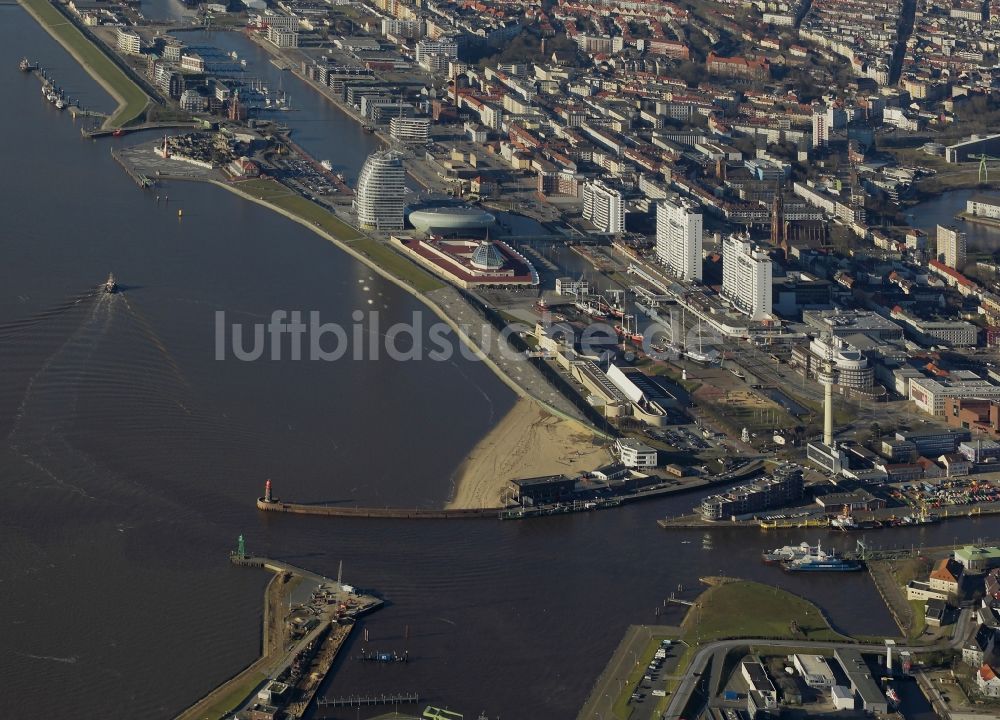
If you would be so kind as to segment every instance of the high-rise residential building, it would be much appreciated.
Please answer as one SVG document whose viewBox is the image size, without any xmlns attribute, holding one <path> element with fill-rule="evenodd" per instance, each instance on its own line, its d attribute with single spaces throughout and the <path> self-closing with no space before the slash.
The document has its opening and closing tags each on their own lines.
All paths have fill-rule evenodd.
<svg viewBox="0 0 1000 720">
<path fill-rule="evenodd" d="M 405 174 L 400 155 L 391 151 L 378 151 L 368 156 L 360 173 L 356 191 L 355 206 L 360 226 L 364 229 L 389 230 L 398 230 L 404 227 L 404 192 Z"/>
<path fill-rule="evenodd" d="M 964 267 L 967 261 L 967 245 L 966 234 L 954 227 L 938 225 L 936 233 L 937 237 L 937 253 L 939 260 L 949 267 L 956 269 Z"/>
<path fill-rule="evenodd" d="M 812 116 L 812 148 L 825 147 L 829 141 L 829 129 L 827 125 L 826 113 L 818 110 L 814 110 Z"/>
<path fill-rule="evenodd" d="M 583 191 L 583 218 L 593 223 L 599 231 L 606 233 L 625 233 L 625 223 L 624 200 L 620 191 L 607 185 L 602 180 L 595 180 L 585 184 Z"/>
<path fill-rule="evenodd" d="M 134 31 L 118 27 L 116 31 L 117 47 L 120 52 L 131 55 L 139 55 L 141 52 L 141 43 L 140 36 Z"/>
<path fill-rule="evenodd" d="M 746 236 L 733 235 L 726 238 L 723 243 L 723 278 L 722 293 L 737 309 L 755 319 L 763 319 L 772 313 L 772 264 L 768 254 L 754 247 Z"/>
<path fill-rule="evenodd" d="M 415 51 L 415 58 L 418 64 L 423 64 L 426 58 L 433 55 L 439 55 L 448 58 L 456 58 L 458 54 L 458 48 L 457 41 L 449 36 L 436 39 L 432 39 L 426 38 L 421 40 L 416 44 Z"/>
<path fill-rule="evenodd" d="M 656 256 L 672 274 L 687 282 L 700 281 L 702 277 L 702 241 L 703 219 L 699 205 L 682 198 L 663 200 L 657 205 L 656 226 Z"/>
<path fill-rule="evenodd" d="M 848 121 L 848 112 L 843 108 L 836 105 L 814 107 L 812 117 L 812 148 L 824 147 L 829 144 L 831 131 L 844 127 Z"/>
</svg>

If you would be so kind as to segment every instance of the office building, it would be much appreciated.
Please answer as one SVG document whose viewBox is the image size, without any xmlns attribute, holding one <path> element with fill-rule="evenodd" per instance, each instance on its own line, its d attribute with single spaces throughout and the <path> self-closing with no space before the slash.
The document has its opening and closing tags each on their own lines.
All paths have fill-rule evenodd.
<svg viewBox="0 0 1000 720">
<path fill-rule="evenodd" d="M 700 281 L 702 277 L 702 239 L 703 219 L 699 206 L 687 200 L 678 198 L 658 203 L 656 214 L 656 253 L 658 260 L 664 264 L 672 274 L 688 282 Z"/>
<path fill-rule="evenodd" d="M 834 383 L 839 386 L 863 390 L 871 389 L 874 381 L 874 369 L 862 352 L 841 337 L 823 334 L 812 340 L 803 359 L 807 362 L 806 375 L 818 374 L 828 363 L 833 371 Z M 801 358 L 803 353 L 796 354 Z"/>
<path fill-rule="evenodd" d="M 655 448 L 650 447 L 635 438 L 619 438 L 616 442 L 615 451 L 623 465 L 629 468 L 656 468 L 658 454 Z"/>
<path fill-rule="evenodd" d="M 723 276 L 722 295 L 730 301 L 734 307 L 748 315 L 753 319 L 763 319 L 769 317 L 772 311 L 772 264 L 768 254 L 754 247 L 746 236 L 733 235 L 726 238 L 723 243 Z"/>
<path fill-rule="evenodd" d="M 937 457 L 943 454 L 955 453 L 961 442 L 967 442 L 971 440 L 971 432 L 965 428 L 955 430 L 937 430 L 925 432 L 919 431 L 905 431 L 897 432 L 895 436 L 897 442 L 911 444 L 916 454 L 928 457 Z"/>
<path fill-rule="evenodd" d="M 821 332 L 840 337 L 846 337 L 854 335 L 862 335 L 876 342 L 903 340 L 903 330 L 899 325 L 871 311 L 834 309 L 836 310 L 804 310 L 802 314 L 803 322 Z"/>
<path fill-rule="evenodd" d="M 945 402 L 947 397 L 986 399 L 1000 399 L 1000 387 L 987 380 L 979 379 L 968 379 L 960 377 L 942 378 L 913 377 L 909 384 L 909 400 L 913 401 L 917 409 L 928 414 L 940 416 L 944 414 Z M 953 448 L 948 452 L 954 452 Z"/>
<path fill-rule="evenodd" d="M 401 142 L 426 144 L 429 137 L 429 128 L 430 122 L 428 118 L 418 118 L 392 117 L 390 120 L 390 134 L 392 138 Z"/>
<path fill-rule="evenodd" d="M 910 339 L 927 347 L 941 345 L 953 347 L 966 347 L 975 346 L 978 341 L 978 328 L 971 323 L 961 320 L 939 319 L 924 319 L 916 316 L 898 306 L 889 313 L 891 318 L 901 323 Z"/>
<path fill-rule="evenodd" d="M 389 230 L 398 230 L 403 228 L 404 211 L 404 192 L 405 172 L 399 155 L 390 151 L 377 151 L 368 157 L 360 173 L 356 191 L 355 206 L 360 226 L 364 229 Z"/>
<path fill-rule="evenodd" d="M 598 231 L 605 233 L 620 234 L 625 232 L 625 223 L 624 200 L 621 192 L 607 185 L 602 180 L 594 180 L 585 185 L 583 191 L 583 218 L 594 224 Z"/>
<path fill-rule="evenodd" d="M 937 255 L 939 260 L 949 267 L 955 269 L 960 269 L 964 267 L 967 261 L 967 247 L 966 234 L 954 227 L 937 225 Z"/>
</svg>

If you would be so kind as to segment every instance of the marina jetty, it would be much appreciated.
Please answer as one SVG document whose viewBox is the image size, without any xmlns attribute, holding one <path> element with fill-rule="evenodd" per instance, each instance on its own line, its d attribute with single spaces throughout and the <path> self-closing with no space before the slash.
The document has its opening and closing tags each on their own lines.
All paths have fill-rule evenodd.
<svg viewBox="0 0 1000 720">
<path fill-rule="evenodd" d="M 146 83 L 126 62 L 112 53 L 105 51 L 104 47 L 87 27 L 78 23 L 73 13 L 59 4 L 54 4 L 44 0 L 18 0 L 20 4 L 81 66 L 94 79 L 114 98 L 118 105 L 113 115 L 104 121 L 105 128 L 117 128 L 133 123 L 144 114 L 148 106 L 156 103 L 155 95 L 150 97 L 139 83 Z"/>
<path fill-rule="evenodd" d="M 228 717 L 270 717 L 301 718 L 309 707 L 359 617 L 381 607 L 384 601 L 344 583 L 339 573 L 335 581 L 281 561 L 252 555 L 247 552 L 242 534 L 229 560 L 236 566 L 262 568 L 275 573 L 265 592 L 261 658 L 178 715 L 175 720 L 213 720 Z"/>
</svg>

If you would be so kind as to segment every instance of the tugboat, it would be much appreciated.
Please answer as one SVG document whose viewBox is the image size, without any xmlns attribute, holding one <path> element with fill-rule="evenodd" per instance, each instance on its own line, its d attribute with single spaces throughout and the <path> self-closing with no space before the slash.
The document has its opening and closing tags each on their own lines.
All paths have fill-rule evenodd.
<svg viewBox="0 0 1000 720">
<path fill-rule="evenodd" d="M 113 273 L 110 273 L 107 279 L 101 288 L 105 294 L 114 294 L 119 291 L 119 287 L 117 284 Z"/>
</svg>

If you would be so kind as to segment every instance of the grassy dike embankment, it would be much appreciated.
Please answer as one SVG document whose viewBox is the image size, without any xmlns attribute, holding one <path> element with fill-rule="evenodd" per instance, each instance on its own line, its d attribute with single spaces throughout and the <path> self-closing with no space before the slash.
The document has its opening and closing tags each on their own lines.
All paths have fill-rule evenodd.
<svg viewBox="0 0 1000 720">
<path fill-rule="evenodd" d="M 81 30 L 69 20 L 47 0 L 18 0 L 19 4 L 58 42 L 67 50 L 70 54 L 119 104 L 116 110 L 102 125 L 107 129 L 119 128 L 132 122 L 142 115 L 151 100 L 146 93 L 121 70 L 102 49 L 85 36 Z"/>
<path fill-rule="evenodd" d="M 411 292 L 426 293 L 445 287 L 444 283 L 390 248 L 367 236 L 343 221 L 327 210 L 272 179 L 254 179 L 231 184 L 221 183 L 217 184 L 250 200 L 281 213 L 320 234 L 373 269 Z"/>
</svg>

